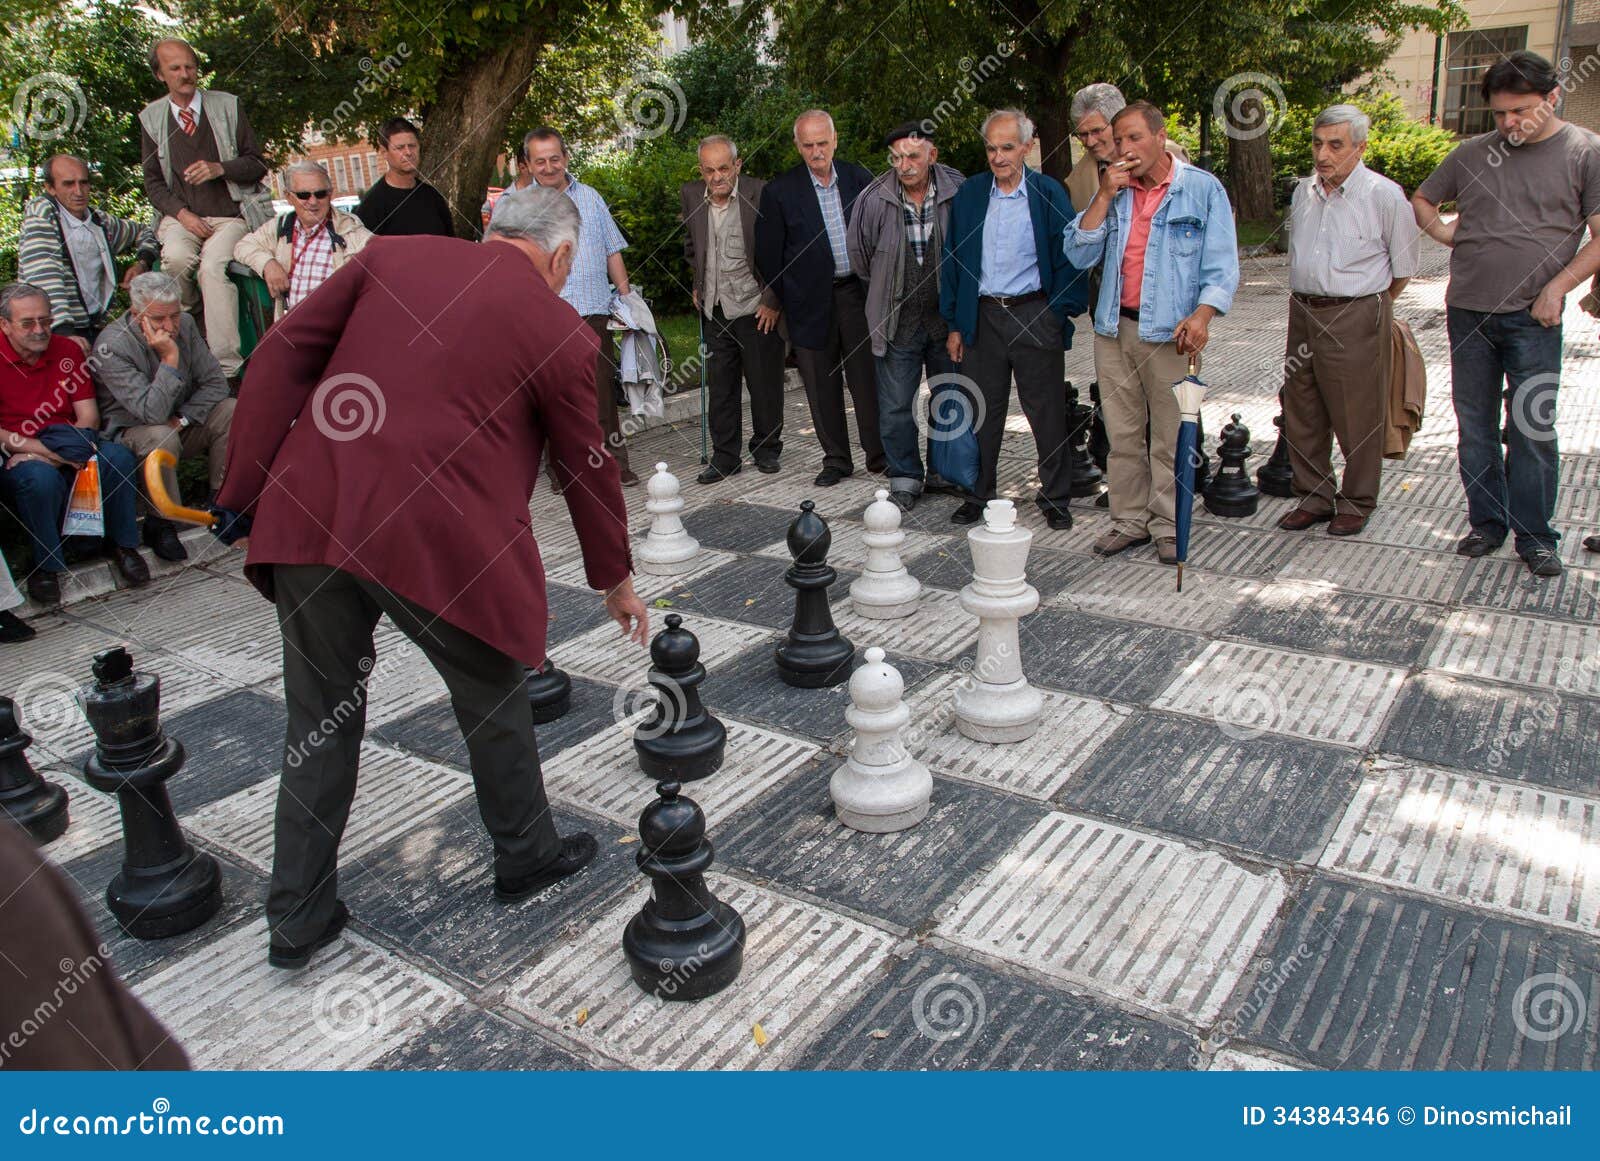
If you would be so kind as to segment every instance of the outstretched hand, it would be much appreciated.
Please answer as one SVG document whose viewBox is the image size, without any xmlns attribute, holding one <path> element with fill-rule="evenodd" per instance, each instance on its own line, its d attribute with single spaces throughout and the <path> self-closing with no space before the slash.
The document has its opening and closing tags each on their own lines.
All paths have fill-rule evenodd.
<svg viewBox="0 0 1600 1161">
<path fill-rule="evenodd" d="M 634 590 L 633 581 L 631 575 L 605 594 L 605 607 L 608 615 L 622 627 L 624 635 L 642 647 L 648 642 L 648 611 Z"/>
</svg>

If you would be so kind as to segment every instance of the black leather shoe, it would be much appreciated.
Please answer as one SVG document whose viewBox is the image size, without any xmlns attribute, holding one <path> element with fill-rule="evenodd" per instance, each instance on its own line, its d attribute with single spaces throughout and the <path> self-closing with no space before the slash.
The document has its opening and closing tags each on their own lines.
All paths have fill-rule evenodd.
<svg viewBox="0 0 1600 1161">
<path fill-rule="evenodd" d="M 764 458 L 755 460 L 757 470 L 764 474 L 777 474 L 780 470 L 780 465 L 778 460 L 774 458 Z"/>
<path fill-rule="evenodd" d="M 950 516 L 951 522 L 961 525 L 971 525 L 982 519 L 984 505 L 976 501 L 969 500 L 962 503 Z"/>
<path fill-rule="evenodd" d="M 0 644 L 17 643 L 31 639 L 36 636 L 36 630 L 8 611 L 0 610 Z"/>
<path fill-rule="evenodd" d="M 896 490 L 890 492 L 889 498 L 902 512 L 909 513 L 914 509 L 919 498 L 917 494 L 909 491 Z"/>
<path fill-rule="evenodd" d="M 136 548 L 116 546 L 113 551 L 113 559 L 120 574 L 130 587 L 140 587 L 148 583 L 150 579 L 148 565 Z"/>
<path fill-rule="evenodd" d="M 501 903 L 515 903 L 532 896 L 580 870 L 593 859 L 597 851 L 597 844 L 593 835 L 586 832 L 576 832 L 563 838 L 561 853 L 553 860 L 538 870 L 525 875 L 512 878 L 495 877 L 494 896 Z"/>
<path fill-rule="evenodd" d="M 1600 553 L 1600 534 L 1595 534 L 1585 538 L 1583 542 L 1583 546 L 1586 551 L 1594 553 Z"/>
<path fill-rule="evenodd" d="M 62 600 L 58 573 L 36 569 L 28 576 L 26 585 L 30 598 L 36 603 L 42 605 L 56 605 Z"/>
<path fill-rule="evenodd" d="M 178 536 L 175 525 L 167 520 L 155 517 L 146 517 L 142 531 L 142 542 L 150 548 L 159 559 L 176 562 L 186 560 L 188 555 Z"/>
<path fill-rule="evenodd" d="M 269 943 L 268 961 L 271 966 L 291 970 L 298 970 L 306 967 L 314 953 L 335 941 L 345 928 L 349 918 L 349 911 L 343 901 L 337 901 L 335 913 L 322 933 L 311 942 L 300 946 L 281 945 Z"/>
<path fill-rule="evenodd" d="M 814 478 L 814 485 L 818 487 L 831 487 L 837 485 L 842 479 L 853 473 L 833 468 L 825 468 Z"/>
<path fill-rule="evenodd" d="M 738 465 L 730 470 L 724 470 L 713 465 L 709 465 L 695 477 L 697 483 L 704 485 L 716 483 L 731 476 L 738 474 L 742 469 Z"/>
<path fill-rule="evenodd" d="M 1063 508 L 1054 508 L 1044 511 L 1049 529 L 1055 530 L 1070 530 L 1073 526 L 1074 521 L 1070 511 Z"/>
<path fill-rule="evenodd" d="M 1471 558 L 1478 558 L 1492 553 L 1500 547 L 1504 540 L 1491 540 L 1478 531 L 1473 531 L 1459 541 L 1454 551 L 1459 555 Z"/>
</svg>

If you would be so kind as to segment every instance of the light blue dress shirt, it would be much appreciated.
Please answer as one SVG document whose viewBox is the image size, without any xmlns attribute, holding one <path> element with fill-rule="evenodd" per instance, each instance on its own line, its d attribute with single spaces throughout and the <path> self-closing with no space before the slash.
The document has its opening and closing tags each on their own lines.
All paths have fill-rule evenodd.
<svg viewBox="0 0 1600 1161">
<path fill-rule="evenodd" d="M 1042 289 L 1034 233 L 1027 198 L 1027 183 L 1024 179 L 1011 194 L 1002 192 L 996 182 L 991 188 L 982 234 L 982 267 L 979 278 L 979 295 L 1008 297 L 1031 293 Z"/>
<path fill-rule="evenodd" d="M 604 200 L 597 191 L 569 175 L 567 193 L 579 211 L 581 222 L 579 237 L 571 273 L 560 295 L 582 316 L 609 315 L 612 293 L 606 262 L 610 255 L 625 249 L 627 245 Z"/>
<path fill-rule="evenodd" d="M 844 278 L 851 274 L 848 252 L 846 226 L 836 169 L 830 169 L 830 183 L 825 186 L 819 181 L 814 173 L 809 174 L 816 192 L 834 259 L 835 278 Z"/>
</svg>

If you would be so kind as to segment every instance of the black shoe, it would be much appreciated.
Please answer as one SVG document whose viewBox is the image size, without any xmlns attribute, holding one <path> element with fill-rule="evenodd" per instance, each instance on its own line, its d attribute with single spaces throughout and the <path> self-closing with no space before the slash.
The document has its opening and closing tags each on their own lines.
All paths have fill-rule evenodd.
<svg viewBox="0 0 1600 1161">
<path fill-rule="evenodd" d="M 1535 546 L 1522 556 L 1532 575 L 1543 578 L 1552 578 L 1562 575 L 1564 568 L 1554 549 L 1543 546 Z"/>
<path fill-rule="evenodd" d="M 563 837 L 561 853 L 543 867 L 526 875 L 509 879 L 495 876 L 494 897 L 502 903 L 515 903 L 527 898 L 580 870 L 593 859 L 597 851 L 597 844 L 594 836 L 586 832 L 577 832 Z"/>
<path fill-rule="evenodd" d="M 137 588 L 147 584 L 150 579 L 148 565 L 136 548 L 118 546 L 113 549 L 113 559 L 119 572 L 129 587 Z"/>
<path fill-rule="evenodd" d="M 1052 508 L 1044 511 L 1048 526 L 1051 530 L 1071 530 L 1074 522 L 1072 514 L 1066 508 Z"/>
<path fill-rule="evenodd" d="M 887 469 L 887 464 L 885 459 L 880 459 L 875 462 L 870 463 L 866 466 L 869 474 L 884 474 Z"/>
<path fill-rule="evenodd" d="M 1588 536 L 1583 542 L 1583 546 L 1586 551 L 1593 553 L 1600 553 L 1600 534 Z"/>
<path fill-rule="evenodd" d="M 151 548 L 156 557 L 163 560 L 176 562 L 188 559 L 188 555 L 178 536 L 175 525 L 170 521 L 155 517 L 146 517 L 142 531 L 143 544 Z"/>
<path fill-rule="evenodd" d="M 984 505 L 976 501 L 970 500 L 964 502 L 950 515 L 950 522 L 962 525 L 971 525 L 982 519 Z"/>
<path fill-rule="evenodd" d="M 847 471 L 842 471 L 836 468 L 826 467 L 814 478 L 814 485 L 818 487 L 833 487 L 841 480 L 854 473 Z"/>
<path fill-rule="evenodd" d="M 40 605 L 56 605 L 62 600 L 58 573 L 36 569 L 28 575 L 26 587 L 31 600 Z"/>
<path fill-rule="evenodd" d="M 910 513 L 915 507 L 918 500 L 918 494 L 907 491 L 896 490 L 890 492 L 889 498 L 903 513 Z"/>
<path fill-rule="evenodd" d="M 780 470 L 780 466 L 779 461 L 775 458 L 762 458 L 756 460 L 755 464 L 758 471 L 764 474 L 777 474 Z"/>
<path fill-rule="evenodd" d="M 1471 558 L 1479 558 L 1494 552 L 1501 546 L 1503 540 L 1491 540 L 1478 531 L 1473 531 L 1459 541 L 1454 551 L 1459 555 Z"/>
<path fill-rule="evenodd" d="M 335 941 L 344 929 L 350 916 L 343 900 L 336 902 L 335 912 L 324 931 L 307 945 L 293 946 L 269 943 L 268 961 L 271 966 L 291 970 L 297 970 L 305 967 L 314 953 Z"/>
<path fill-rule="evenodd" d="M 8 611 L 0 611 L 0 644 L 17 643 L 28 640 L 36 636 L 36 630 Z"/>
<path fill-rule="evenodd" d="M 1109 491 L 1102 491 L 1094 501 L 1094 506 L 1098 508 L 1109 509 Z"/>
<path fill-rule="evenodd" d="M 696 482 L 703 485 L 712 484 L 737 474 L 742 470 L 740 466 L 736 466 L 730 470 L 724 470 L 713 465 L 709 465 L 696 476 Z"/>
</svg>

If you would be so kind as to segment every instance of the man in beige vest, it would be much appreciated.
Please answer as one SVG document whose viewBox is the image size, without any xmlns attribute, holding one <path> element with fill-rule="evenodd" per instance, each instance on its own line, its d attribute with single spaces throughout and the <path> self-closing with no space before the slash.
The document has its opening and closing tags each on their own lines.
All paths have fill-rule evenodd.
<svg viewBox="0 0 1600 1161">
<path fill-rule="evenodd" d="M 241 364 L 237 293 L 225 272 L 237 243 L 247 232 L 272 218 L 271 192 L 261 183 L 268 171 L 249 123 L 233 94 L 197 88 L 198 60 L 190 45 L 179 38 L 158 40 L 149 53 L 152 73 L 167 86 L 167 95 L 148 104 L 139 115 L 145 189 L 150 202 L 162 216 L 157 232 L 163 271 L 178 278 L 186 311 L 202 305 L 207 344 L 230 380 L 236 378 Z"/>
</svg>

